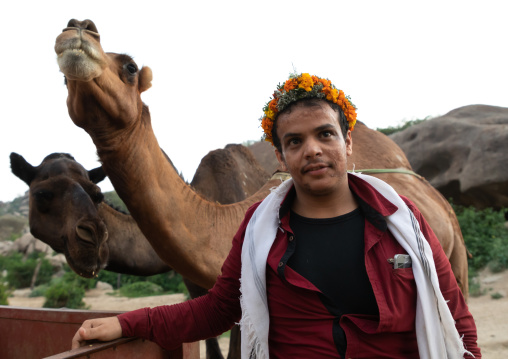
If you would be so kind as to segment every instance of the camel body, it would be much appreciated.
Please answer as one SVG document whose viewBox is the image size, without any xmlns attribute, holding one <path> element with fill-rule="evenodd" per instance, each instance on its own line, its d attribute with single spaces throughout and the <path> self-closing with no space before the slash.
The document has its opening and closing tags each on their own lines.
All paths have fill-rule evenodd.
<svg viewBox="0 0 508 359">
<path fill-rule="evenodd" d="M 263 199 L 275 185 L 280 184 L 279 180 L 268 181 L 257 193 L 236 204 L 224 205 L 208 201 L 193 191 L 168 164 L 153 132 L 148 107 L 141 101 L 141 94 L 151 86 L 152 74 L 148 67 L 139 68 L 129 56 L 103 52 L 95 24 L 89 20 L 81 21 L 71 20 L 68 25 L 56 39 L 55 49 L 60 69 L 66 75 L 68 92 L 67 105 L 70 117 L 76 125 L 84 129 L 92 138 L 104 168 L 119 196 L 123 199 L 145 236 L 162 259 L 180 273 L 207 289 L 212 286 L 231 247 L 231 240 L 248 208 L 256 202 Z M 435 232 L 452 264 L 452 268 L 463 293 L 467 298 L 467 260 L 465 247 L 456 218 L 449 204 L 425 180 L 402 174 L 381 174 L 375 175 L 392 185 L 397 192 L 406 196 L 415 202 Z M 401 149 L 387 137 L 359 123 L 353 134 L 354 151 L 347 168 L 411 168 Z"/>
</svg>

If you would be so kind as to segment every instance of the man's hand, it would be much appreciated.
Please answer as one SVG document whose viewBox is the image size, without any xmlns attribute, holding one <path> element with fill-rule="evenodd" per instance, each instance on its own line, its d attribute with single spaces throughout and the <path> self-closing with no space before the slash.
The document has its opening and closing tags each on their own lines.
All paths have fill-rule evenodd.
<svg viewBox="0 0 508 359">
<path fill-rule="evenodd" d="M 85 321 L 75 334 L 72 340 L 72 349 L 76 349 L 85 344 L 85 341 L 94 339 L 102 341 L 110 341 L 122 337 L 122 330 L 118 319 L 115 315 L 115 317 L 100 318 L 88 320 Z"/>
</svg>

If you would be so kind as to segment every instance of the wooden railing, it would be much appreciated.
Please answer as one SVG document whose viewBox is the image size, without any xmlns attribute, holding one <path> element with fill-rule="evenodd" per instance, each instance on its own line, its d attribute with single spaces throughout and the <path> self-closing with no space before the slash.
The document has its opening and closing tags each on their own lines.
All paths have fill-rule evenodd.
<svg viewBox="0 0 508 359">
<path fill-rule="evenodd" d="M 185 344 L 176 350 L 170 351 L 165 350 L 152 342 L 134 338 L 122 338 L 114 341 L 101 343 L 95 342 L 75 350 L 69 350 L 72 338 L 82 322 L 88 319 L 117 315 L 122 312 L 93 311 L 64 309 L 42 309 L 5 306 L 0 306 L 0 359 L 27 359 L 36 358 L 57 359 L 78 358 L 97 359 L 106 358 L 110 359 L 121 358 L 129 359 L 146 358 L 199 359 L 199 343 Z"/>
</svg>

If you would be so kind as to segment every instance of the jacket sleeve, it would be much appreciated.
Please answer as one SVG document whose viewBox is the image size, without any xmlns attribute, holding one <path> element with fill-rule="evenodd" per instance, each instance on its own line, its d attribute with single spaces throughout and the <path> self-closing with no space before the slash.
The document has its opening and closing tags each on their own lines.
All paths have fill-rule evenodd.
<svg viewBox="0 0 508 359">
<path fill-rule="evenodd" d="M 480 349 L 477 344 L 477 329 L 473 317 L 469 311 L 451 268 L 450 262 L 446 256 L 438 239 L 423 216 L 413 203 L 406 198 L 402 197 L 414 214 L 420 225 L 422 232 L 429 243 L 432 250 L 440 287 L 442 293 L 444 298 L 448 303 L 452 316 L 456 322 L 456 327 L 463 340 L 465 348 L 473 354 L 477 358 L 481 358 L 481 354 Z M 467 354 L 465 358 L 471 358 Z"/>
<path fill-rule="evenodd" d="M 176 348 L 185 342 L 192 342 L 216 336 L 228 330 L 241 319 L 240 294 L 241 251 L 246 227 L 257 205 L 253 205 L 247 212 L 243 221 L 234 237 L 232 248 L 222 267 L 222 271 L 213 288 L 205 295 L 179 304 L 150 308 L 146 308 L 124 313 L 118 316 L 124 337 L 138 337 L 152 341 L 164 348 L 170 350 Z"/>
</svg>

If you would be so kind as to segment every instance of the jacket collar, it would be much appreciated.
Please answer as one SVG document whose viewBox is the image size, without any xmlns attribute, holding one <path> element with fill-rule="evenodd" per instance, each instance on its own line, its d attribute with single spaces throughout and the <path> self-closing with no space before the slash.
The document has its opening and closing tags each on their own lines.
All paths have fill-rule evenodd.
<svg viewBox="0 0 508 359">
<path fill-rule="evenodd" d="M 397 207 L 389 201 L 368 183 L 358 177 L 348 173 L 348 183 L 350 188 L 366 218 L 373 226 L 382 231 L 386 231 L 387 225 L 384 217 L 391 215 L 397 210 Z M 288 214 L 296 194 L 295 186 L 293 185 L 286 195 L 279 210 L 279 221 Z"/>
</svg>

